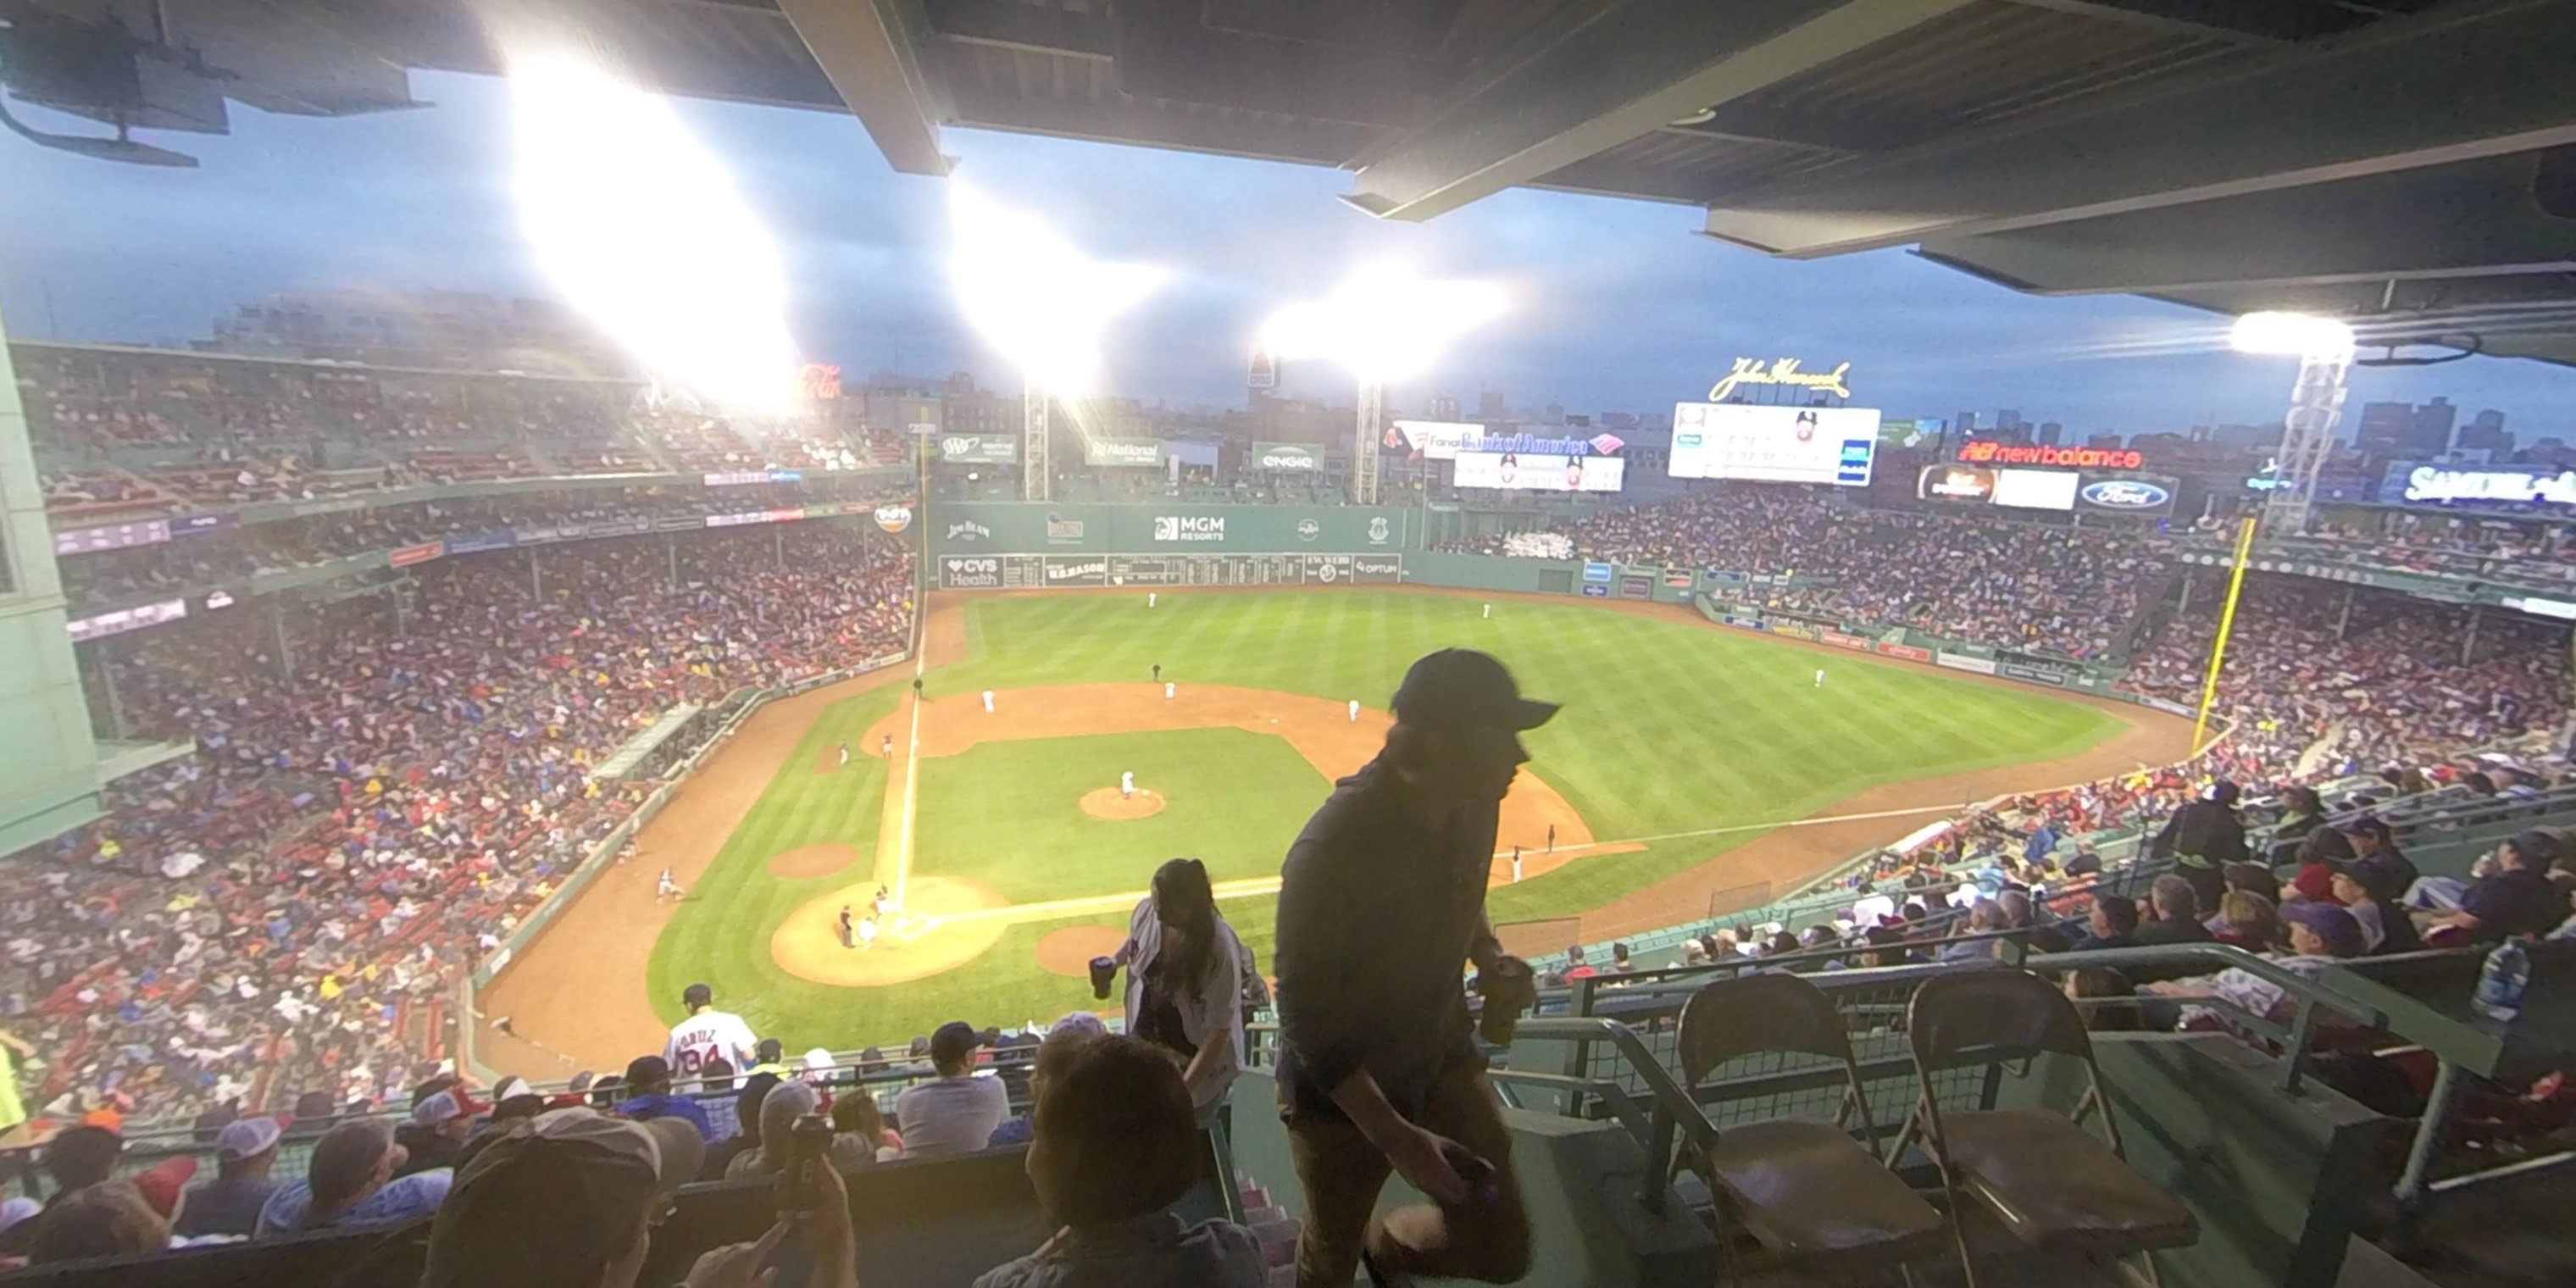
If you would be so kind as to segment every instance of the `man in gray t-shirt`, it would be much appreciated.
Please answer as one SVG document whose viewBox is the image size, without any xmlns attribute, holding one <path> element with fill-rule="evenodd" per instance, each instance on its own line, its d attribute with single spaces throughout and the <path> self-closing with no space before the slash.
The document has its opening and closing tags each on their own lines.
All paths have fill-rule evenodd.
<svg viewBox="0 0 2576 1288">
<path fill-rule="evenodd" d="M 939 1079 L 908 1088 L 895 1099 L 895 1111 L 906 1158 L 953 1156 L 983 1150 L 993 1132 L 1009 1115 L 1007 1091 L 998 1078 L 973 1076 L 974 1053 L 982 1044 L 981 1036 L 966 1022 L 952 1021 L 942 1025 L 932 1037 L 930 1054 Z"/>
</svg>

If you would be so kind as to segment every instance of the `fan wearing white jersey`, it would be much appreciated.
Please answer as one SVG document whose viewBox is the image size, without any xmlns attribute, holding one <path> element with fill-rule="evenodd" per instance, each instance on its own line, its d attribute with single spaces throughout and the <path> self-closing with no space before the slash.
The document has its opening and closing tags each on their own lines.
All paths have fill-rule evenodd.
<svg viewBox="0 0 2576 1288">
<path fill-rule="evenodd" d="M 736 1070 L 748 1068 L 755 1062 L 756 1038 L 746 1023 L 737 1015 L 712 1009 L 712 989 L 699 982 L 684 989 L 683 1000 L 689 1016 L 671 1028 L 664 1057 L 677 1078 L 695 1078 L 707 1063 L 721 1055 Z"/>
</svg>

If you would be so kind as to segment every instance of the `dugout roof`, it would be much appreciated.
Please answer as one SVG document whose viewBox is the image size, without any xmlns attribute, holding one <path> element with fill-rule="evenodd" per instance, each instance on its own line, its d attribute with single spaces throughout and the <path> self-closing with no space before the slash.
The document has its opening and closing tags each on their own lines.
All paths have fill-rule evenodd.
<svg viewBox="0 0 2576 1288">
<path fill-rule="evenodd" d="M 2018 289 L 2046 293 L 2132 292 L 2229 312 L 2289 307 L 2353 317 L 2367 337 L 2445 334 L 2494 352 L 2576 362 L 2576 50 L 2576 0 L 507 0 L 512 13 L 559 13 L 653 84 L 677 94 L 854 112 L 896 171 L 944 174 L 943 130 L 979 127 L 1327 165 L 1352 171 L 1348 203 L 1379 218 L 1424 220 L 1519 184 L 1704 206 L 1707 235 L 1790 257 L 1901 247 Z M 150 131 L 221 130 L 227 102 L 327 115 L 410 106 L 406 68 L 494 71 L 495 56 L 469 0 L 0 0 L 2 73 L 16 93 Z M 127 14 L 119 48 L 101 51 L 99 14 Z"/>
</svg>

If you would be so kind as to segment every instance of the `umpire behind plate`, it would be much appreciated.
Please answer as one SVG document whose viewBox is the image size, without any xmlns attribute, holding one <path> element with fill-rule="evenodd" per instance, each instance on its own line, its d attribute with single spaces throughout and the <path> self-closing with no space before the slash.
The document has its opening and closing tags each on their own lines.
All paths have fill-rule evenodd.
<svg viewBox="0 0 2576 1288">
<path fill-rule="evenodd" d="M 1293 845 L 1284 864 L 1275 949 L 1281 1029 L 1280 1098 L 1307 1211 L 1297 1259 L 1300 1286 L 1348 1285 L 1363 1258 L 1377 1283 L 1404 1283 L 1411 1274 L 1507 1282 L 1521 1277 L 1530 1261 L 1528 1221 L 1509 1161 L 1509 1140 L 1471 1030 L 1461 966 L 1471 959 L 1480 971 L 1491 1020 L 1504 1025 L 1533 999 L 1528 964 L 1503 954 L 1485 916 L 1484 899 L 1495 851 L 1499 805 L 1527 755 L 1516 735 L 1549 720 L 1557 706 L 1522 698 L 1503 664 L 1481 652 L 1451 649 L 1427 655 L 1411 666 L 1391 704 L 1396 718 L 1379 756 L 1337 785 Z M 1436 1202 L 1369 1219 L 1390 1168 Z"/>
</svg>

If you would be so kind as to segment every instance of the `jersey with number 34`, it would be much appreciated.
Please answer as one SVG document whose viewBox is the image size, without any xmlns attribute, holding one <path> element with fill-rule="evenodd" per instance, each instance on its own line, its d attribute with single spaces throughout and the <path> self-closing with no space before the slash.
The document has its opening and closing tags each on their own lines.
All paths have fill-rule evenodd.
<svg viewBox="0 0 2576 1288">
<path fill-rule="evenodd" d="M 694 1077 L 712 1060 L 720 1055 L 738 1070 L 747 1065 L 757 1041 L 748 1026 L 739 1016 L 719 1011 L 704 1011 L 688 1018 L 671 1029 L 664 1056 L 676 1076 Z"/>
</svg>

